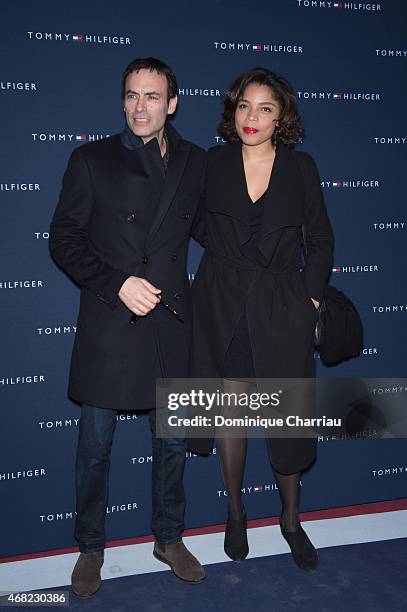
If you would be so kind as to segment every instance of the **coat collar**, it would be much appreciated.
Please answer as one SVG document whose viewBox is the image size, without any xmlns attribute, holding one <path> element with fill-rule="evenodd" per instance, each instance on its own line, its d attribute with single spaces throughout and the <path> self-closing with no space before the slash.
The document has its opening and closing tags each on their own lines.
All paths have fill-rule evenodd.
<svg viewBox="0 0 407 612">
<path fill-rule="evenodd" d="M 257 242 L 258 248 L 268 256 L 267 243 L 271 234 L 284 227 L 302 225 L 302 182 L 294 152 L 287 146 L 281 143 L 276 146 L 276 155 L 267 191 L 264 196 L 262 225 Z M 245 244 L 251 237 L 249 218 L 249 207 L 253 205 L 248 197 L 242 154 L 242 146 L 240 142 L 223 145 L 216 162 L 216 174 L 220 181 L 217 187 L 220 197 L 210 198 L 207 209 L 232 217 L 234 228 L 240 245 Z"/>
<path fill-rule="evenodd" d="M 120 138 L 122 145 L 126 147 L 127 149 L 134 150 L 144 146 L 142 138 L 133 133 L 133 132 L 130 128 L 126 122 L 125 126 L 123 130 L 120 134 Z"/>
<path fill-rule="evenodd" d="M 150 243 L 159 229 L 172 202 L 182 177 L 191 151 L 191 147 L 187 142 L 182 140 L 179 134 L 172 125 L 168 124 L 166 129 L 169 143 L 169 160 L 162 191 L 160 197 L 156 212 L 147 239 L 147 245 Z"/>
<path fill-rule="evenodd" d="M 117 140 L 119 148 L 121 161 L 125 163 L 135 177 L 139 177 L 141 181 L 137 188 L 141 190 L 148 189 L 149 193 L 158 191 L 157 196 L 158 202 L 152 223 L 147 238 L 147 246 L 150 244 L 159 229 L 172 202 L 184 172 L 190 153 L 191 147 L 189 143 L 183 140 L 178 132 L 171 124 L 167 123 L 166 130 L 169 146 L 169 159 L 166 172 L 161 157 L 157 139 L 153 139 L 144 145 L 138 146 L 140 140 L 136 136 L 132 143 L 128 141 L 128 134 L 124 131 Z M 151 181 L 153 176 L 158 177 L 152 185 Z"/>
</svg>

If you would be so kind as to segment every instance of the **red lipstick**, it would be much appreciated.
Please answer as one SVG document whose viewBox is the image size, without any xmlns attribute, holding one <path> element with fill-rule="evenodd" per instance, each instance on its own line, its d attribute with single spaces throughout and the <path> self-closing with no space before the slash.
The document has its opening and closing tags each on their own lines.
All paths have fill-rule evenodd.
<svg viewBox="0 0 407 612">
<path fill-rule="evenodd" d="M 258 129 L 250 127 L 244 127 L 243 130 L 246 134 L 254 134 L 258 132 Z"/>
</svg>

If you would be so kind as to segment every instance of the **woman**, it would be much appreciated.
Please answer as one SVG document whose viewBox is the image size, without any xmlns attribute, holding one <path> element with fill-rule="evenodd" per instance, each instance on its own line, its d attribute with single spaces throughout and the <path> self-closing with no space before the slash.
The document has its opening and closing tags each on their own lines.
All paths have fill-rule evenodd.
<svg viewBox="0 0 407 612">
<path fill-rule="evenodd" d="M 301 139 L 303 131 L 292 87 L 287 81 L 267 69 L 260 68 L 249 71 L 236 79 L 226 97 L 220 131 L 227 144 L 209 150 L 205 207 L 195 224 L 195 235 L 206 247 L 192 290 L 194 313 L 193 377 L 224 378 L 224 391 L 240 393 L 248 390 L 247 378 L 311 378 L 315 376 L 313 334 L 319 306 L 332 264 L 333 236 L 323 199 L 317 167 L 309 154 L 291 148 Z M 280 523 L 282 534 L 289 544 L 295 561 L 304 571 L 315 571 L 318 560 L 315 549 L 300 525 L 298 504 L 301 472 L 313 462 L 315 457 L 315 438 L 267 439 L 267 448 L 278 486 L 282 504 Z M 239 438 L 219 437 L 217 443 L 228 496 L 228 517 L 225 535 L 225 551 L 235 562 L 244 559 L 248 553 L 245 511 L 240 497 L 246 452 L 246 435 Z M 188 445 L 197 452 L 209 452 L 212 441 L 195 439 Z M 306 239 L 306 256 L 302 252 L 303 233 Z M 305 266 L 301 269 L 301 255 L 305 256 Z"/>
</svg>

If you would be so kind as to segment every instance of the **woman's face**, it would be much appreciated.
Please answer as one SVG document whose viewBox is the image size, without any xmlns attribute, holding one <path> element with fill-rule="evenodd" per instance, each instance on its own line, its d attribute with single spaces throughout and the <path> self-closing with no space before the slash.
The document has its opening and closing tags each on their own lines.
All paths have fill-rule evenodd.
<svg viewBox="0 0 407 612">
<path fill-rule="evenodd" d="M 266 142 L 270 142 L 280 113 L 280 106 L 274 97 L 273 92 L 268 86 L 253 83 L 246 88 L 238 102 L 235 113 L 235 126 L 238 136 L 245 145 L 254 146 L 262 144 Z"/>
</svg>

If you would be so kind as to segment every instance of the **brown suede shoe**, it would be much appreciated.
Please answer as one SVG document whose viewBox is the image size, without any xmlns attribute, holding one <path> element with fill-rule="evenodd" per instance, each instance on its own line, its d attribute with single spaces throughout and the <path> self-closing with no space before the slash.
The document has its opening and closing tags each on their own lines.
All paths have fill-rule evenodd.
<svg viewBox="0 0 407 612">
<path fill-rule="evenodd" d="M 80 598 L 88 598 L 95 594 L 101 586 L 101 575 L 100 571 L 104 561 L 104 551 L 98 551 L 93 553 L 81 553 L 73 570 L 71 578 L 73 592 Z"/>
<path fill-rule="evenodd" d="M 206 577 L 205 572 L 199 561 L 191 554 L 181 540 L 179 543 L 161 546 L 155 541 L 153 554 L 158 560 L 169 565 L 175 576 L 185 581 L 192 583 L 201 583 Z"/>
</svg>

